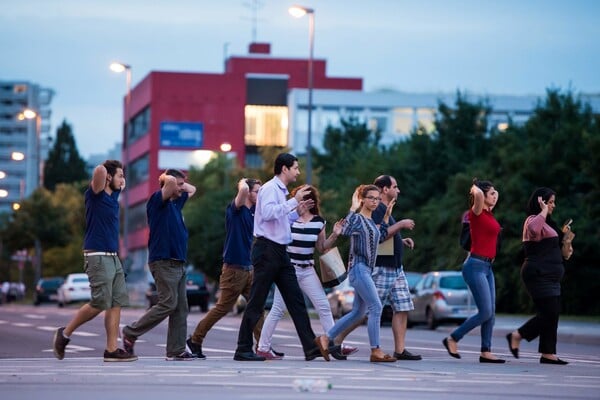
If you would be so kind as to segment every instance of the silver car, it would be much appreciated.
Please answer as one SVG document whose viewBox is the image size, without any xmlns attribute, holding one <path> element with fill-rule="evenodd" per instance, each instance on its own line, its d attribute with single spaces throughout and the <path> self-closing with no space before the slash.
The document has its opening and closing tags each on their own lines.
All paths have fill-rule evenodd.
<svg viewBox="0 0 600 400">
<path fill-rule="evenodd" d="M 440 324 L 444 322 L 460 323 L 478 312 L 472 295 L 460 271 L 435 271 L 426 273 L 414 288 L 414 295 L 413 300 L 415 309 L 408 313 L 408 324 L 412 325 L 425 322 L 430 329 L 434 329 Z"/>
<path fill-rule="evenodd" d="M 332 312 L 334 318 L 339 318 L 348 313 L 352 310 L 355 295 L 353 287 L 349 283 L 349 279 L 346 279 L 340 284 L 331 289 L 326 290 L 328 299 Z"/>
</svg>

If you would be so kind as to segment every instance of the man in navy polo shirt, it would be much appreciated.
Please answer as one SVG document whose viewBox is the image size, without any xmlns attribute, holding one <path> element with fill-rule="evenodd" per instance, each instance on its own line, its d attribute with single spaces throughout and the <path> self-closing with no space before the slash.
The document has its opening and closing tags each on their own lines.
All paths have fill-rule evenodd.
<svg viewBox="0 0 600 400">
<path fill-rule="evenodd" d="M 250 257 L 253 236 L 254 216 L 257 197 L 261 184 L 260 180 L 243 178 L 237 183 L 238 191 L 236 196 L 226 208 L 226 233 L 223 254 L 223 262 L 222 271 L 219 282 L 219 286 L 221 293 L 217 303 L 198 324 L 193 334 L 187 341 L 188 346 L 193 354 L 199 358 L 206 358 L 202 352 L 202 343 L 209 330 L 230 311 L 240 295 L 244 296 L 247 302 L 249 299 L 253 276 L 253 269 Z M 258 343 L 264 319 L 262 315 L 254 329 L 254 336 Z"/>
<path fill-rule="evenodd" d="M 185 181 L 185 176 L 181 171 L 174 169 L 167 169 L 159 178 L 160 189 L 151 196 L 147 203 L 147 215 L 149 226 L 149 268 L 154 278 L 158 293 L 158 303 L 151 308 L 137 321 L 123 328 L 123 341 L 125 350 L 133 354 L 136 339 L 156 326 L 168 317 L 169 319 L 166 349 L 166 360 L 171 361 L 188 361 L 196 358 L 186 350 L 187 321 L 188 307 L 186 292 L 186 264 L 188 237 L 188 232 L 183 220 L 182 210 L 186 202 L 195 192 L 196 188 Z"/>
</svg>

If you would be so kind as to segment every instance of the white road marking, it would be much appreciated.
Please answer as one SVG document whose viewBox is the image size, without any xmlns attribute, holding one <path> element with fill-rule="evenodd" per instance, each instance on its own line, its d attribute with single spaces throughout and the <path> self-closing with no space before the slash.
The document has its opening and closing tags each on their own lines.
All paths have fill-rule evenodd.
<svg viewBox="0 0 600 400">
<path fill-rule="evenodd" d="M 31 327 L 34 325 L 31 323 L 15 322 L 17 323 L 12 323 L 13 326 L 20 327 Z"/>
</svg>

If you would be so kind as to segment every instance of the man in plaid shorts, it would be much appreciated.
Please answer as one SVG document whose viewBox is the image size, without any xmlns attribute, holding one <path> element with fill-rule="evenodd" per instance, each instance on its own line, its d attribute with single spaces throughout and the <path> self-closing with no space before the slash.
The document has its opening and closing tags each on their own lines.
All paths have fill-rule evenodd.
<svg viewBox="0 0 600 400">
<path fill-rule="evenodd" d="M 372 276 L 380 298 L 383 305 L 389 303 L 393 309 L 392 325 L 395 347 L 394 356 L 399 360 L 421 360 L 422 356 L 410 353 L 405 347 L 405 341 L 408 311 L 413 310 L 414 306 L 411 297 L 407 280 L 403 270 L 402 259 L 404 245 L 411 249 L 415 246 L 412 238 L 402 238 L 401 229 L 413 229 L 416 223 L 411 219 L 403 219 L 397 222 L 390 215 L 387 240 L 393 240 L 393 255 L 378 255 Z M 387 175 L 382 175 L 375 179 L 374 184 L 381 189 L 381 201 L 377 209 L 373 211 L 372 218 L 376 224 L 381 223 L 389 203 L 396 200 L 400 192 L 394 177 Z"/>
</svg>

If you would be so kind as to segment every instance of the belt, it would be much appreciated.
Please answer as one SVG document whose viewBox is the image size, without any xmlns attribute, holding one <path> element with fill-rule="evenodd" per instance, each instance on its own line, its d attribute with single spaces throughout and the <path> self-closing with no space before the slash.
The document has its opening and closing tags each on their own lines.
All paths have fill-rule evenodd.
<svg viewBox="0 0 600 400">
<path fill-rule="evenodd" d="M 469 256 L 472 258 L 478 259 L 487 262 L 492 263 L 494 262 L 495 258 L 484 257 L 484 256 L 479 255 L 471 253 L 470 254 Z"/>
<path fill-rule="evenodd" d="M 292 262 L 291 264 L 296 267 L 304 268 L 308 268 L 313 267 L 313 264 L 300 264 L 294 263 Z"/>
<path fill-rule="evenodd" d="M 273 245 L 280 248 L 286 249 L 287 247 L 287 245 L 278 243 L 267 238 L 262 236 L 257 236 L 259 237 L 255 237 L 255 241 L 259 242 L 263 242 L 268 244 Z"/>
<path fill-rule="evenodd" d="M 252 265 L 246 266 L 238 264 L 235 264 L 223 263 L 223 267 L 226 268 L 236 269 L 246 271 L 252 271 L 253 267 Z"/>
<path fill-rule="evenodd" d="M 118 253 L 116 252 L 84 252 L 84 256 L 118 256 Z"/>
</svg>

